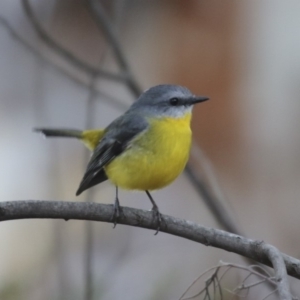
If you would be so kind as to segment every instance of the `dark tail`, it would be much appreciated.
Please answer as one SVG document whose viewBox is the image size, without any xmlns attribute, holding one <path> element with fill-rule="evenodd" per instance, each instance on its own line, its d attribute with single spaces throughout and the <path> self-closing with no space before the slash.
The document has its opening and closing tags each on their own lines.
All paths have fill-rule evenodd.
<svg viewBox="0 0 300 300">
<path fill-rule="evenodd" d="M 41 133 L 47 137 L 67 137 L 81 139 L 82 137 L 82 132 L 81 130 L 71 129 L 58 129 L 40 128 L 34 128 L 33 131 Z"/>
</svg>

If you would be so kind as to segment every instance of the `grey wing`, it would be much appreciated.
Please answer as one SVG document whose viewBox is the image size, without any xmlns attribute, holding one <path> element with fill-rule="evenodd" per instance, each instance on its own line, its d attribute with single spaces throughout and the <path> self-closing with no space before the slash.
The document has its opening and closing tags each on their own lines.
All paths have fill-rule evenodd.
<svg viewBox="0 0 300 300">
<path fill-rule="evenodd" d="M 105 166 L 117 156 L 121 154 L 130 144 L 134 137 L 135 137 L 148 128 L 149 124 L 144 117 L 131 113 L 126 113 L 113 122 L 106 128 L 104 136 L 99 143 L 94 151 L 92 156 L 88 164 L 87 169 L 76 193 L 77 196 L 85 190 L 107 179 L 104 169 Z"/>
</svg>

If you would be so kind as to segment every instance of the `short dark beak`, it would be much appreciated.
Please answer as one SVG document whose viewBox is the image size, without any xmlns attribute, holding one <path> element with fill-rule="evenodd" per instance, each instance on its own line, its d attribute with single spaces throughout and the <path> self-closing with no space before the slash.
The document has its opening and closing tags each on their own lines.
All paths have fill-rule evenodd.
<svg viewBox="0 0 300 300">
<path fill-rule="evenodd" d="M 205 96 L 195 96 L 189 99 L 189 103 L 193 105 L 194 104 L 195 104 L 209 100 L 209 98 Z"/>
</svg>

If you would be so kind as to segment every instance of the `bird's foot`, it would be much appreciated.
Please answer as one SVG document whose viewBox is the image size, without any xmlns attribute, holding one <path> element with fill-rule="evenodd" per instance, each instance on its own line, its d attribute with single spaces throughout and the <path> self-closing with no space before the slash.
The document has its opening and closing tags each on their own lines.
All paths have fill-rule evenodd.
<svg viewBox="0 0 300 300">
<path fill-rule="evenodd" d="M 156 231 L 154 235 L 157 235 L 160 230 L 160 228 L 162 221 L 162 216 L 159 210 L 157 205 L 153 205 L 152 210 L 151 210 L 153 213 L 153 217 L 156 221 L 157 225 L 157 227 Z"/>
<path fill-rule="evenodd" d="M 121 215 L 121 208 L 120 206 L 118 197 L 116 197 L 114 205 L 114 210 L 112 218 L 112 220 L 114 224 L 113 228 L 115 228 Z"/>
</svg>

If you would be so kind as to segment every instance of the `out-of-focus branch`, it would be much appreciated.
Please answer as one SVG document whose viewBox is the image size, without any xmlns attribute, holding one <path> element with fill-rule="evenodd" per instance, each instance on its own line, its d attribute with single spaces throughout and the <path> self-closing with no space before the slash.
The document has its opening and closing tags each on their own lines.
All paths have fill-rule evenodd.
<svg viewBox="0 0 300 300">
<path fill-rule="evenodd" d="M 54 40 L 42 27 L 34 13 L 31 7 L 29 0 L 22 0 L 22 4 L 25 12 L 35 31 L 39 38 L 49 47 L 57 53 L 67 61 L 81 70 L 91 75 L 96 74 L 100 75 L 104 78 L 115 81 L 122 82 L 127 81 L 126 77 L 122 74 L 114 74 L 110 72 L 100 69 L 94 67 L 88 64 L 80 59 L 71 52 L 66 49 Z"/>
<path fill-rule="evenodd" d="M 160 227 L 160 231 L 191 240 L 205 245 L 222 249 L 227 251 L 236 253 L 262 263 L 271 267 L 273 262 L 275 266 L 275 270 L 283 264 L 275 257 L 273 250 L 269 250 L 271 246 L 263 242 L 250 239 L 221 230 L 207 227 L 185 220 L 166 215 L 162 215 L 162 222 Z M 0 203 L 0 221 L 23 219 L 42 218 L 87 220 L 113 223 L 112 219 L 113 213 L 113 205 L 108 205 L 90 202 L 73 202 L 51 201 L 9 201 Z M 133 208 L 122 207 L 122 213 L 117 223 L 121 224 L 156 230 L 157 226 L 152 212 Z M 288 274 L 296 278 L 300 279 L 300 260 L 279 252 L 276 255 L 282 256 Z M 277 278 L 281 279 L 284 273 L 279 273 Z M 277 261 L 275 265 L 274 259 Z"/>
<path fill-rule="evenodd" d="M 101 91 L 95 87 L 91 87 L 86 83 L 82 81 L 65 70 L 65 69 L 51 61 L 50 59 L 45 56 L 37 49 L 26 40 L 9 24 L 7 20 L 0 15 L 0 25 L 9 33 L 12 38 L 16 41 L 25 49 L 31 52 L 32 54 L 40 59 L 49 66 L 51 67 L 60 74 L 64 76 L 69 79 L 76 84 L 84 88 L 90 89 L 97 97 L 101 97 L 101 100 L 105 101 L 118 109 L 123 110 L 127 110 L 128 106 L 117 99 Z"/>
<path fill-rule="evenodd" d="M 223 199 L 225 203 L 226 201 L 226 196 L 225 196 L 218 179 L 215 172 L 214 167 L 212 163 L 207 156 L 201 147 L 199 147 L 197 143 L 193 141 L 191 149 L 191 158 L 190 163 L 198 170 L 199 170 L 202 176 L 204 181 L 207 183 L 214 193 L 218 199 Z"/>
<path fill-rule="evenodd" d="M 105 36 L 115 55 L 115 57 L 121 69 L 127 76 L 126 82 L 129 88 L 135 97 L 137 97 L 141 94 L 142 90 L 138 83 L 134 77 L 129 64 L 126 58 L 118 39 L 113 25 L 110 21 L 100 1 L 94 0 L 88 0 L 89 8 L 92 15 L 96 23 Z"/>
<path fill-rule="evenodd" d="M 187 166 L 185 171 L 194 187 L 202 196 L 203 200 L 216 217 L 217 220 L 222 227 L 227 231 L 241 235 L 244 235 L 241 229 L 237 225 L 233 217 L 228 210 L 224 205 L 226 201 L 215 176 L 210 162 L 208 158 L 204 154 L 201 148 L 193 142 L 189 164 Z"/>
<path fill-rule="evenodd" d="M 185 169 L 185 172 L 196 190 L 202 197 L 205 203 L 208 207 L 213 213 L 216 219 L 222 227 L 226 230 L 230 232 L 235 233 L 240 235 L 241 232 L 236 223 L 229 215 L 227 211 L 219 199 L 214 196 L 205 182 L 201 180 L 195 169 L 188 163 Z"/>
</svg>

